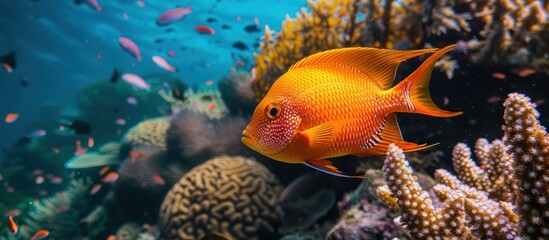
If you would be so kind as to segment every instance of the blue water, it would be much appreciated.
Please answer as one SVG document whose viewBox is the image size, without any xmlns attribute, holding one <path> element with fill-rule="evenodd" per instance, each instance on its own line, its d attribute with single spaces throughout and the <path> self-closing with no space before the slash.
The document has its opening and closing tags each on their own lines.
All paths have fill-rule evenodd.
<svg viewBox="0 0 549 240">
<path fill-rule="evenodd" d="M 80 87 L 101 79 L 108 79 L 114 68 L 138 74 L 162 71 L 150 60 L 153 55 L 162 55 L 181 71 L 171 74 L 189 83 L 202 83 L 208 80 L 216 80 L 228 72 L 234 61 L 231 57 L 231 53 L 239 53 L 251 57 L 252 44 L 258 41 L 261 33 L 248 33 L 243 30 L 246 25 L 254 24 L 253 17 L 259 17 L 261 27 L 265 24 L 278 31 L 285 14 L 296 12 L 305 5 L 305 1 L 258 1 L 254 0 L 154 1 L 145 1 L 145 7 L 139 6 L 135 0 L 98 0 L 103 9 L 100 13 L 85 4 L 77 5 L 71 0 L 0 0 L 0 56 L 12 51 L 17 51 L 17 66 L 13 72 L 0 71 L 0 117 L 10 112 L 16 112 L 21 115 L 17 121 L 8 125 L 3 120 L 0 124 L 0 149 L 7 148 L 28 129 L 32 121 L 36 121 L 39 109 L 45 102 L 56 102 L 69 106 L 73 105 L 76 92 Z M 163 12 L 174 7 L 184 7 L 191 2 L 193 14 L 187 16 L 181 21 L 171 25 L 159 27 L 155 23 L 156 18 Z M 121 35 L 130 38 L 141 48 L 143 60 L 138 62 L 120 47 L 117 40 Z M 215 35 L 201 35 L 194 31 L 194 26 L 205 23 L 216 31 Z M 237 40 L 248 44 L 250 51 L 242 52 L 231 47 Z M 172 50 L 179 56 L 173 60 L 166 55 L 167 50 Z M 25 79 L 30 83 L 28 88 L 20 87 L 19 79 Z M 205 22 L 210 16 L 218 21 L 214 23 Z M 232 29 L 225 30 L 220 27 L 224 24 L 229 25 Z M 156 44 L 155 39 L 163 39 L 162 43 Z M 237 16 L 241 16 L 242 22 L 237 22 Z M 123 13 L 128 15 L 128 20 L 124 19 Z M 173 28 L 173 32 L 165 32 L 169 28 Z M 102 59 L 96 59 L 99 51 Z"/>
</svg>

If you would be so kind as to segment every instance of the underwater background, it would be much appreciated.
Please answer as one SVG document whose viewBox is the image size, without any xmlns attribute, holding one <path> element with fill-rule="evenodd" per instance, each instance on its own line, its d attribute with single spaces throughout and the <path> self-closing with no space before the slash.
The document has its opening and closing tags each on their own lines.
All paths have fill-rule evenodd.
<svg viewBox="0 0 549 240">
<path fill-rule="evenodd" d="M 0 5 L 0 133 L 0 239 L 424 239 L 429 237 L 549 239 L 549 143 L 544 126 L 548 126 L 549 24 L 549 2 L 540 0 L 432 1 L 396 0 L 323 0 L 311 1 L 207 0 L 203 1 L 99 0 L 56 1 L 50 0 L 1 0 Z M 406 153 L 391 144 L 386 156 L 342 156 L 333 161 L 347 173 L 367 175 L 366 180 L 335 177 L 298 164 L 288 164 L 272 160 L 242 145 L 241 138 L 255 108 L 273 84 L 293 63 L 316 52 L 343 47 L 371 47 L 404 50 L 442 47 L 457 43 L 457 47 L 436 63 L 429 87 L 434 103 L 446 110 L 464 112 L 454 118 L 437 118 L 416 114 L 396 113 L 404 140 L 437 145 L 419 152 Z M 421 56 L 402 63 L 397 70 L 395 84 L 410 74 L 427 58 Z M 482 228 L 486 222 L 498 222 L 497 226 Z"/>
</svg>

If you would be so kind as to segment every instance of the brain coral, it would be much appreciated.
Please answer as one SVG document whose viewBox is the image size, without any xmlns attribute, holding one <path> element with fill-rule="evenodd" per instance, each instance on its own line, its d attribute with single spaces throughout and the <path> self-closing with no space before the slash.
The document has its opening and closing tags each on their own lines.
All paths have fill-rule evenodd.
<svg viewBox="0 0 549 240">
<path fill-rule="evenodd" d="M 160 117 L 156 118 L 145 120 L 133 127 L 126 133 L 122 140 L 120 151 L 121 156 L 123 157 L 127 156 L 127 153 L 134 147 L 140 145 L 145 145 L 156 146 L 163 150 L 166 150 L 166 132 L 170 125 L 168 118 Z"/>
<path fill-rule="evenodd" d="M 225 156 L 211 159 L 193 169 L 176 183 L 165 198 L 160 211 L 160 230 L 166 239 L 198 239 L 213 231 L 217 231 L 237 239 L 263 239 L 274 234 L 275 228 L 281 215 L 281 210 L 277 203 L 277 198 L 282 189 L 276 177 L 266 168 L 253 160 L 242 157 L 229 157 Z"/>
</svg>

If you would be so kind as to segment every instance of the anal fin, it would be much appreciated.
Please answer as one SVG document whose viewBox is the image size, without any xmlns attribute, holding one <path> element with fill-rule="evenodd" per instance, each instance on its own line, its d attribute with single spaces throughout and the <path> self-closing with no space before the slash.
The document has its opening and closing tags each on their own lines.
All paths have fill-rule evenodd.
<svg viewBox="0 0 549 240">
<path fill-rule="evenodd" d="M 318 160 L 312 160 L 304 162 L 304 164 L 315 169 L 326 173 L 332 175 L 340 177 L 355 178 L 363 179 L 368 177 L 361 175 L 347 175 L 341 172 L 338 168 L 334 166 L 330 160 L 320 159 L 316 159 Z"/>
<path fill-rule="evenodd" d="M 373 146 L 372 148 L 366 148 L 360 155 L 375 155 L 379 156 L 381 155 L 385 155 L 388 148 L 389 144 L 393 143 L 402 148 L 404 152 L 410 152 L 422 150 L 433 146 L 438 144 L 427 145 L 425 144 L 418 144 L 411 142 L 407 142 L 404 140 L 400 131 L 395 113 L 389 113 L 386 118 L 386 123 L 384 128 L 382 132 L 380 133 L 381 141 Z"/>
</svg>

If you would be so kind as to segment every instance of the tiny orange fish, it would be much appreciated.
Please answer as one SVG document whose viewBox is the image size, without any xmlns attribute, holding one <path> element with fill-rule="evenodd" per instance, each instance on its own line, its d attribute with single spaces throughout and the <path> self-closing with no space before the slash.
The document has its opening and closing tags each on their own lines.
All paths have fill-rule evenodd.
<svg viewBox="0 0 549 240">
<path fill-rule="evenodd" d="M 8 113 L 5 117 L 5 122 L 8 123 L 12 123 L 16 121 L 18 119 L 19 115 L 18 113 Z"/>
<path fill-rule="evenodd" d="M 91 137 L 88 138 L 88 143 L 87 144 L 89 148 L 92 148 L 94 145 L 94 139 Z"/>
<path fill-rule="evenodd" d="M 536 70 L 529 68 L 527 68 L 522 70 L 518 73 L 519 77 L 526 77 L 535 73 L 536 73 Z"/>
<path fill-rule="evenodd" d="M 212 104 L 209 104 L 207 108 L 209 109 L 207 110 L 213 110 L 217 108 L 217 105 L 214 103 L 210 103 Z"/>
<path fill-rule="evenodd" d="M 214 82 L 211 80 L 207 80 L 205 83 L 206 86 L 210 86 L 213 85 Z"/>
<path fill-rule="evenodd" d="M 101 190 L 102 186 L 101 184 L 96 184 L 92 186 L 90 190 L 90 195 L 94 195 L 95 194 Z"/>
<path fill-rule="evenodd" d="M 50 233 L 49 230 L 41 229 L 42 230 L 38 230 L 30 239 L 31 240 L 40 240 L 45 238 L 50 235 L 48 234 Z"/>
<path fill-rule="evenodd" d="M 493 73 L 492 76 L 493 77 L 497 79 L 498 79 L 502 80 L 506 78 L 506 75 L 502 73 L 496 72 L 497 73 Z"/>
<path fill-rule="evenodd" d="M 116 235 L 112 234 L 111 234 L 105 239 L 108 240 L 116 240 L 117 239 Z"/>
<path fill-rule="evenodd" d="M 81 145 L 81 141 L 80 140 L 76 140 L 75 144 L 76 148 L 75 153 L 74 151 L 74 155 L 79 156 L 83 155 L 87 152 L 87 148 L 83 148 Z"/>
<path fill-rule="evenodd" d="M 51 148 L 54 153 L 58 154 L 60 151 L 60 149 L 56 147 L 53 147 Z"/>
<path fill-rule="evenodd" d="M 102 167 L 99 171 L 99 175 L 101 175 L 101 176 L 108 172 L 110 168 L 110 166 L 106 166 Z"/>
<path fill-rule="evenodd" d="M 336 168 L 328 158 L 349 155 L 374 156 L 385 155 L 389 144 L 394 143 L 406 152 L 416 151 L 431 147 L 403 140 L 396 118 L 395 112 L 414 113 L 437 117 L 453 117 L 461 114 L 440 109 L 432 100 L 428 90 L 432 70 L 436 61 L 457 45 L 452 45 L 439 49 L 425 49 L 405 51 L 358 47 L 334 49 L 314 54 L 301 60 L 295 64 L 273 84 L 267 94 L 255 109 L 251 121 L 243 132 L 242 142 L 250 148 L 273 159 L 288 163 L 302 163 L 321 171 L 338 176 L 364 178 L 364 176 L 348 176 Z M 394 77 L 399 64 L 408 59 L 429 53 L 434 53 L 415 71 L 397 85 L 393 86 Z"/>
<path fill-rule="evenodd" d="M 113 183 L 118 179 L 119 175 L 115 172 L 109 172 L 108 174 L 103 177 L 102 181 L 106 183 Z"/>
<path fill-rule="evenodd" d="M 11 217 L 10 215 L 8 218 L 8 230 L 15 235 L 18 233 L 18 226 L 13 219 L 12 215 Z"/>
<path fill-rule="evenodd" d="M 153 175 L 153 179 L 152 177 L 153 182 L 159 185 L 165 185 L 165 181 L 161 176 L 157 175 L 155 175 L 154 177 Z"/>
</svg>

